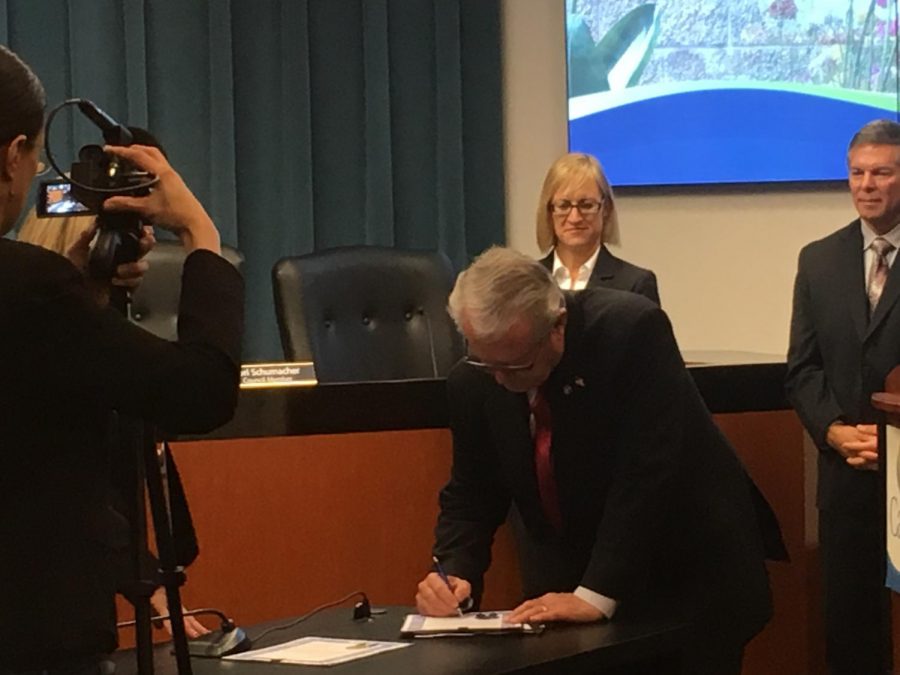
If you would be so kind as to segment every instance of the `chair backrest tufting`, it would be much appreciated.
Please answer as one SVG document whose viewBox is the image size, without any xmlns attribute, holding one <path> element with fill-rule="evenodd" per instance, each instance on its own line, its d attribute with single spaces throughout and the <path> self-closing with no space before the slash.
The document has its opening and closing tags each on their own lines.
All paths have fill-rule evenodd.
<svg viewBox="0 0 900 675">
<path fill-rule="evenodd" d="M 374 381 L 443 377 L 462 354 L 462 343 L 446 310 L 447 301 L 454 279 L 452 265 L 443 253 L 432 251 L 414 251 L 372 246 L 352 246 L 325 250 L 302 256 L 283 258 L 276 263 L 272 272 L 276 311 L 285 357 L 292 361 L 312 360 L 315 364 L 317 379 L 321 382 Z"/>
</svg>

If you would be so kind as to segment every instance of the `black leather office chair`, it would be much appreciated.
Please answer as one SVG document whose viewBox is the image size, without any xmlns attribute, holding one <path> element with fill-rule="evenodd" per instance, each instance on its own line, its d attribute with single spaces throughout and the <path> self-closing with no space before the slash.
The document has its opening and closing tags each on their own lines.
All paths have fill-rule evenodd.
<svg viewBox="0 0 900 675">
<path fill-rule="evenodd" d="M 279 260 L 272 269 L 276 312 L 285 356 L 290 361 L 313 360 L 319 382 L 376 381 L 443 377 L 462 355 L 462 343 L 445 308 L 454 277 L 451 263 L 443 253 L 368 246 L 337 248 Z"/>
<path fill-rule="evenodd" d="M 186 256 L 182 245 L 175 241 L 166 240 L 157 242 L 156 246 L 145 258 L 149 264 L 149 268 L 137 290 L 133 293 L 131 307 L 131 319 L 143 328 L 160 337 L 170 340 L 177 339 L 177 318 L 181 287 L 182 269 Z M 231 247 L 223 244 L 222 249 L 223 256 L 239 270 L 243 262 L 243 254 Z"/>
</svg>

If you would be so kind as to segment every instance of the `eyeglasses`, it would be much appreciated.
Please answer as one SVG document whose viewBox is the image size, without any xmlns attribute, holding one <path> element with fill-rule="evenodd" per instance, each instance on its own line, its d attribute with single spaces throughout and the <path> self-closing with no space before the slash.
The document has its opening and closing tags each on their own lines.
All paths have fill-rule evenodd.
<svg viewBox="0 0 900 675">
<path fill-rule="evenodd" d="M 477 369 L 489 372 L 518 373 L 530 370 L 535 366 L 539 349 L 542 345 L 543 341 L 542 339 L 541 344 L 537 345 L 534 351 L 534 357 L 526 363 L 518 364 L 496 364 L 480 361 L 467 354 L 464 359 L 467 364 Z"/>
<path fill-rule="evenodd" d="M 508 374 L 525 372 L 534 368 L 541 350 L 559 322 L 555 322 L 548 331 L 540 338 L 536 342 L 529 355 L 531 358 L 526 362 L 514 364 L 501 364 L 484 362 L 475 358 L 468 353 L 468 345 L 466 345 L 466 355 L 463 360 L 469 365 L 477 369 L 489 372 L 499 372 Z"/>
<path fill-rule="evenodd" d="M 574 207 L 583 216 L 589 216 L 597 214 L 599 212 L 603 202 L 591 199 L 584 199 L 576 202 L 566 200 L 562 200 L 549 203 L 548 208 L 552 214 L 561 216 L 569 214 Z"/>
</svg>

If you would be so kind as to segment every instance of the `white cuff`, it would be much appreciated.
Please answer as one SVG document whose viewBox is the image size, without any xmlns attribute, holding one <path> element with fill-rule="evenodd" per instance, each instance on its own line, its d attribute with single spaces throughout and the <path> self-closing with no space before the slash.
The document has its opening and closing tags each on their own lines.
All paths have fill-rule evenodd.
<svg viewBox="0 0 900 675">
<path fill-rule="evenodd" d="M 587 588 L 583 586 L 579 586 L 574 590 L 574 595 L 580 599 L 590 604 L 602 612 L 607 619 L 611 619 L 616 610 L 618 604 L 617 601 Z"/>
</svg>

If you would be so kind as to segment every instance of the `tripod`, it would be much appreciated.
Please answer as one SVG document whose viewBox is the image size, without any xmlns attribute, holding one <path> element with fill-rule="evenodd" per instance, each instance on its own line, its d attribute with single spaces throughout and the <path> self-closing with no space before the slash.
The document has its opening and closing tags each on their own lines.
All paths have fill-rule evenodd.
<svg viewBox="0 0 900 675">
<path fill-rule="evenodd" d="M 137 666 L 139 675 L 152 675 L 154 671 L 150 597 L 158 585 L 149 563 L 154 560 L 148 549 L 147 503 L 151 514 L 158 556 L 159 577 L 165 590 L 171 623 L 178 675 L 192 675 L 179 588 L 185 581 L 184 567 L 192 562 L 198 551 L 185 496 L 167 443 L 162 443 L 162 452 L 158 451 L 156 428 L 144 421 L 116 414 L 112 444 L 119 452 L 117 483 L 122 486 L 126 518 L 130 525 L 130 549 L 132 553 L 129 594 L 135 609 Z M 124 289 L 114 288 L 110 300 L 111 305 L 127 316 L 129 299 Z"/>
<path fill-rule="evenodd" d="M 185 581 L 184 566 L 196 556 L 196 548 L 183 495 L 167 444 L 163 443 L 159 453 L 154 428 L 139 420 L 118 416 L 119 451 L 124 452 L 124 484 L 129 486 L 131 497 L 126 516 L 130 524 L 130 579 L 128 595 L 135 608 L 136 642 L 138 674 L 153 675 L 152 616 L 150 598 L 157 587 L 157 576 L 165 590 L 171 623 L 174 650 L 179 675 L 192 675 L 179 588 Z M 147 512 L 148 501 L 159 563 L 149 554 Z M 150 569 L 155 564 L 159 570 Z"/>
</svg>

